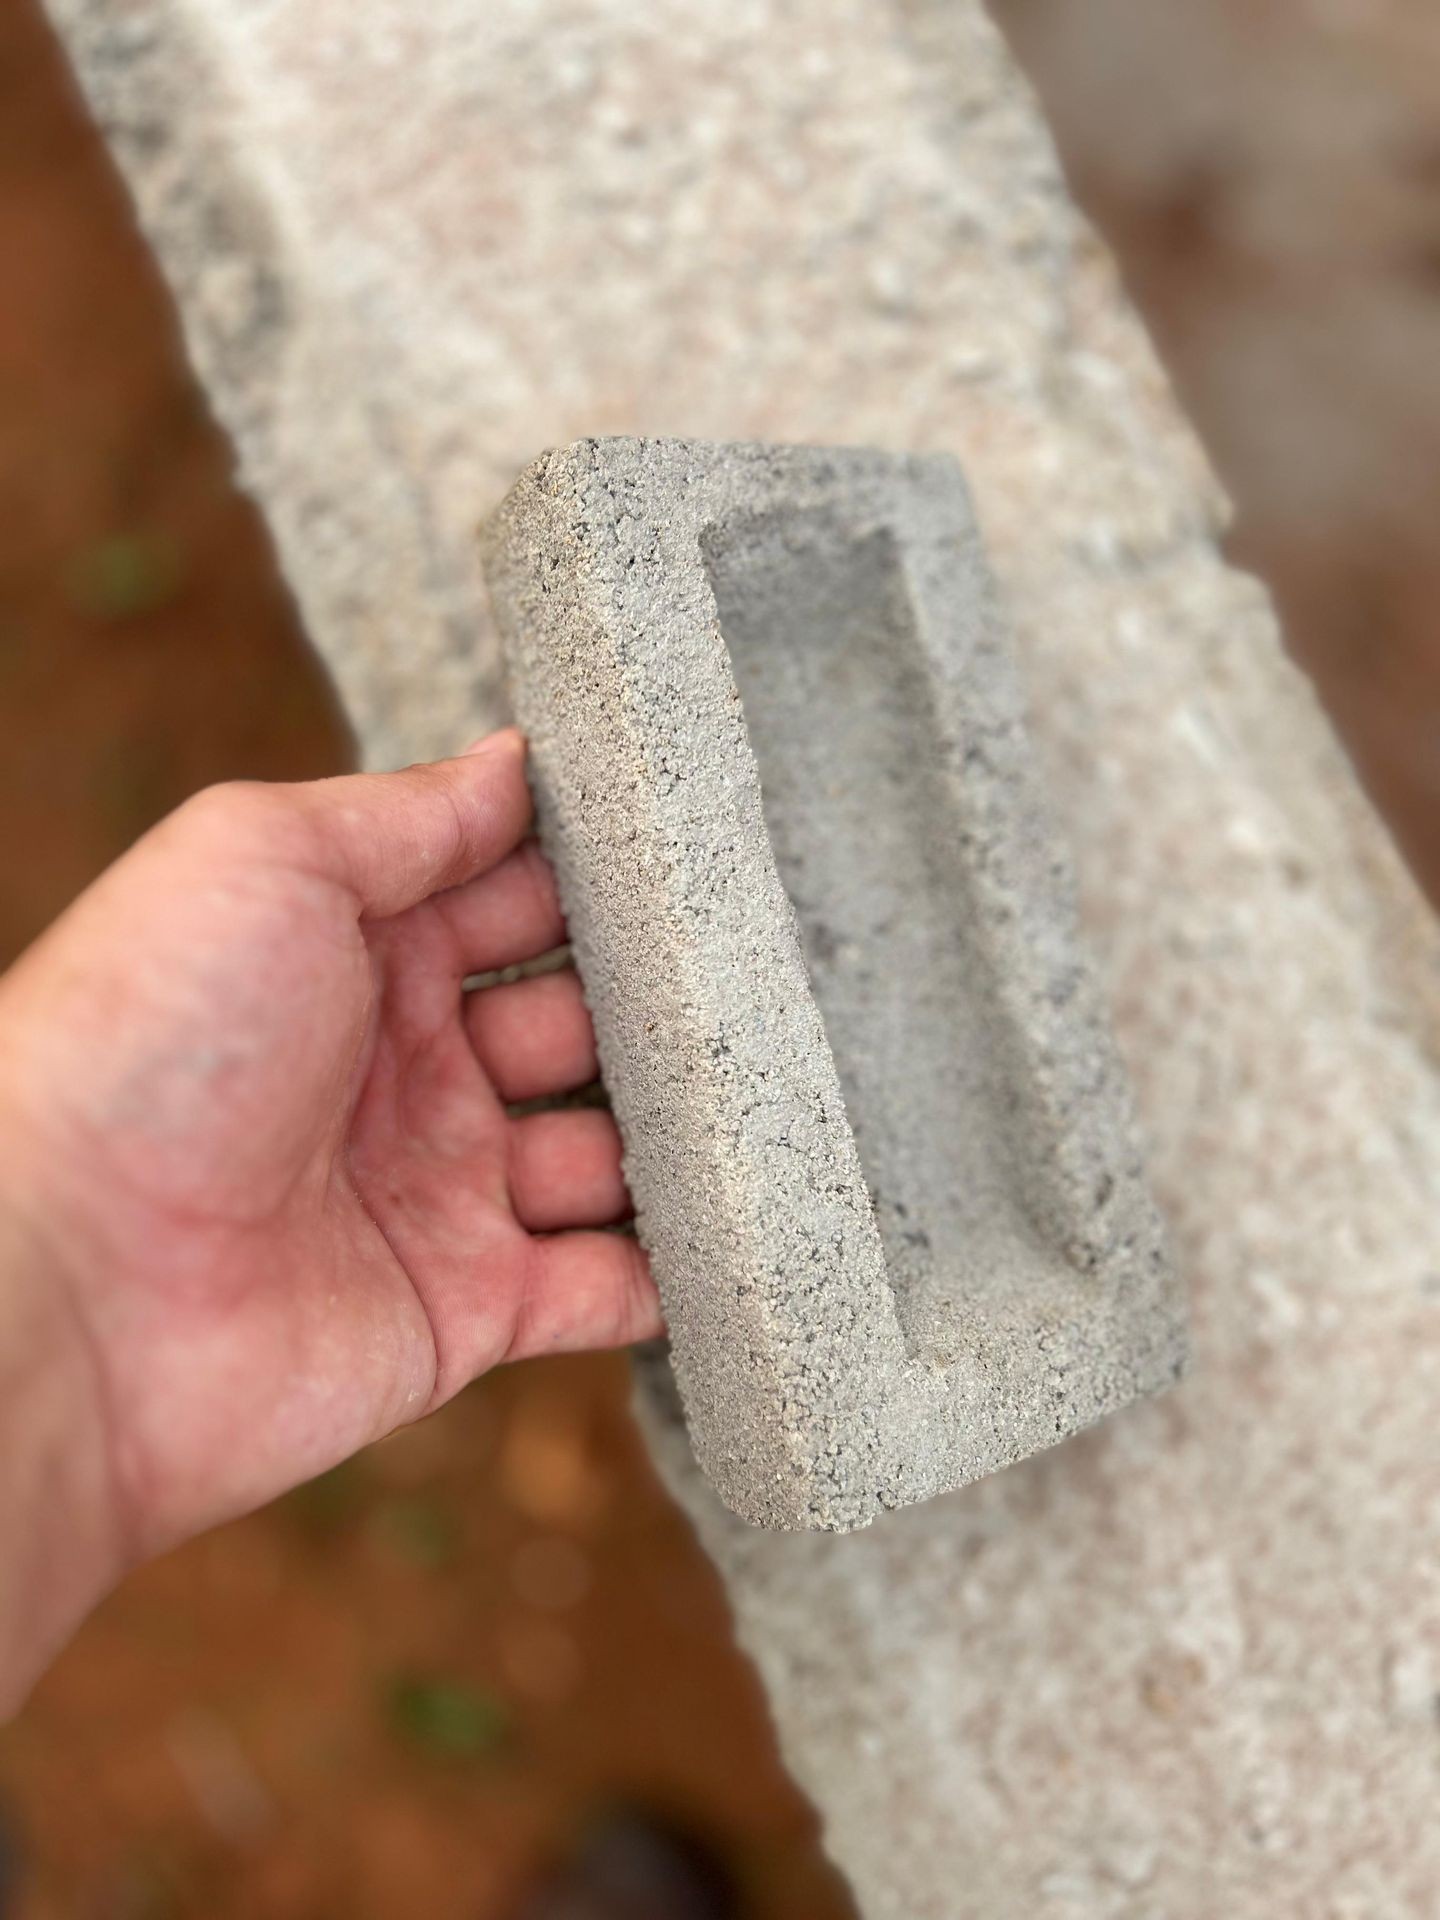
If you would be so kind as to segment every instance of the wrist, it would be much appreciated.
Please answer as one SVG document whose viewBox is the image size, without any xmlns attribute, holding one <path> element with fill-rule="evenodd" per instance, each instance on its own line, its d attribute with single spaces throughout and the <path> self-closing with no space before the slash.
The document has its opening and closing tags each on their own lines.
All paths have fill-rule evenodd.
<svg viewBox="0 0 1440 1920">
<path fill-rule="evenodd" d="M 62 1264 L 47 1247 L 44 1229 L 21 1199 L 18 1142 L 10 1129 L 0 1122 L 0 1543 L 0 1720 L 16 1709 L 53 1654 L 124 1569 L 123 1537 L 110 1480 L 110 1463 L 101 1382 Z"/>
</svg>

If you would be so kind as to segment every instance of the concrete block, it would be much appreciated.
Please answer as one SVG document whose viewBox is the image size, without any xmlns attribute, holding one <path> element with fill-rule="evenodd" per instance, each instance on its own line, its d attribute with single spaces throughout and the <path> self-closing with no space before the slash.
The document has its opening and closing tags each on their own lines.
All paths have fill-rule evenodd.
<svg viewBox="0 0 1440 1920">
<path fill-rule="evenodd" d="M 727 1504 L 751 1523 L 845 1531 L 1013 1463 L 1178 1377 L 1185 1345 L 1179 1298 L 1140 1165 L 1123 1078 L 1077 938 L 1069 868 L 1042 805 L 1012 648 L 996 607 L 961 471 L 950 457 L 614 438 L 543 456 L 520 479 L 484 532 L 485 561 L 520 718 L 529 733 L 544 837 L 556 863 L 645 1240 L 665 1299 L 677 1375 L 697 1456 Z"/>
</svg>

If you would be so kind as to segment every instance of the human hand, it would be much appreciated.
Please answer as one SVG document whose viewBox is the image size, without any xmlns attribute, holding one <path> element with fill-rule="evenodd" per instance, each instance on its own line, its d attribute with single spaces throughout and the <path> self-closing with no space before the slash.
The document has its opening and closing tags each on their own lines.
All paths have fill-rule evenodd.
<svg viewBox="0 0 1440 1920">
<path fill-rule="evenodd" d="M 522 739 L 511 730 L 436 766 L 289 786 L 216 787 L 180 808 L 99 879 L 0 982 L 0 1541 L 0 1701 L 25 1675 L 127 1565 L 321 1472 L 367 1442 L 434 1409 L 488 1367 L 527 1355 L 628 1342 L 659 1330 L 659 1309 L 644 1257 L 632 1238 L 594 1230 L 625 1215 L 618 1135 L 608 1113 L 575 1109 L 511 1118 L 504 1104 L 582 1086 L 596 1075 L 593 1035 L 573 970 L 463 994 L 464 977 L 535 957 L 565 938 L 551 872 L 532 841 Z"/>
</svg>

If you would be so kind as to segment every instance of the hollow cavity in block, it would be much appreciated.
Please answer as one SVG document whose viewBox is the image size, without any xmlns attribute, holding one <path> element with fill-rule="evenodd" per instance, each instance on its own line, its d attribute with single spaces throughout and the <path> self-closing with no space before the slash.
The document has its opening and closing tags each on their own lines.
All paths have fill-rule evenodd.
<svg viewBox="0 0 1440 1920">
<path fill-rule="evenodd" d="M 760 776 L 764 814 L 779 874 L 799 922 L 802 947 L 875 1215 L 900 1322 L 914 1353 L 949 1360 L 953 1331 L 992 1295 L 1044 1282 L 1044 1253 L 1026 1206 L 1032 1148 L 1010 1092 L 1013 1054 L 958 827 L 964 787 L 952 784 L 901 555 L 888 528 L 858 536 L 832 514 L 782 514 L 733 520 L 709 530 L 701 544 Z"/>
<path fill-rule="evenodd" d="M 761 1525 L 845 1527 L 962 1483 L 1058 1439 L 1175 1376 L 1184 1352 L 1178 1297 L 1140 1169 L 1123 1081 L 1076 934 L 1068 870 L 1037 789 L 1016 673 L 955 463 L 821 450 L 602 440 L 547 456 L 527 471 L 485 532 L 486 563 L 536 781 L 542 829 L 558 870 L 645 1239 L 666 1304 L 676 1371 L 698 1457 L 729 1504 Z"/>
</svg>

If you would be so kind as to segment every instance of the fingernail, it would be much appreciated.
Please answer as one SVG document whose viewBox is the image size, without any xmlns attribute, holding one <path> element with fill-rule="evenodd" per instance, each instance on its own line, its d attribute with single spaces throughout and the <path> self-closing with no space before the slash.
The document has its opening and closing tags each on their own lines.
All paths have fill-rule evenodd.
<svg viewBox="0 0 1440 1920">
<path fill-rule="evenodd" d="M 464 748 L 460 757 L 469 757 L 516 742 L 523 746 L 523 739 L 517 728 L 512 726 L 480 736 Z"/>
</svg>

